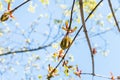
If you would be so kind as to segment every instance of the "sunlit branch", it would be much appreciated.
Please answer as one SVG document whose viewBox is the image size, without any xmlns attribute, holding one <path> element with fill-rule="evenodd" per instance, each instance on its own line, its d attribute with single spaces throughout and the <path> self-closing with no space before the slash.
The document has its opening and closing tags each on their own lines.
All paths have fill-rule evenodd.
<svg viewBox="0 0 120 80">
<path fill-rule="evenodd" d="M 75 4 L 75 0 L 73 0 L 73 5 L 72 6 L 70 19 L 69 28 L 67 29 L 71 29 L 72 19 L 74 6 Z"/>
<path fill-rule="evenodd" d="M 64 59 L 70 47 L 69 47 L 65 53 L 65 54 L 57 65 L 51 72 L 52 73 L 48 73 L 51 75 L 57 68 Z M 69 29 L 71 29 L 72 20 L 73 10 L 75 2 L 75 0 L 73 0 L 73 2 L 71 12 L 70 21 L 69 25 Z M 68 31 L 65 35 L 65 36 L 68 35 Z M 47 78 L 48 78 L 48 77 L 47 76 Z"/>
<path fill-rule="evenodd" d="M 92 70 L 93 76 L 95 72 L 94 69 L 94 56 L 93 55 L 91 43 L 88 35 L 85 22 L 84 17 L 83 4 L 82 0 L 79 0 L 80 10 L 82 23 L 83 25 L 84 31 L 88 44 L 91 54 L 92 64 Z"/>
<path fill-rule="evenodd" d="M 117 20 L 114 12 L 112 7 L 111 0 L 108 0 L 109 6 L 112 13 L 114 19 L 119 32 L 120 32 L 120 28 Z"/>
<path fill-rule="evenodd" d="M 71 28 L 72 21 L 73 11 L 75 3 L 75 0 L 73 0 L 72 9 L 71 8 L 70 20 L 68 30 L 72 29 Z M 69 33 L 69 31 L 68 31 L 65 36 L 67 36 Z"/>
</svg>

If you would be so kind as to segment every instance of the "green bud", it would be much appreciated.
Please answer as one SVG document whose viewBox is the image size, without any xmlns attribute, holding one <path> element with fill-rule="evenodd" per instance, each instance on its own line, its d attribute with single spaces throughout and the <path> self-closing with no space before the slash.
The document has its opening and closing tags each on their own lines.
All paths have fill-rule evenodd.
<svg viewBox="0 0 120 80">
<path fill-rule="evenodd" d="M 72 39 L 69 37 L 67 36 L 63 38 L 60 44 L 60 47 L 64 50 L 70 47 L 71 43 L 72 43 Z"/>
</svg>

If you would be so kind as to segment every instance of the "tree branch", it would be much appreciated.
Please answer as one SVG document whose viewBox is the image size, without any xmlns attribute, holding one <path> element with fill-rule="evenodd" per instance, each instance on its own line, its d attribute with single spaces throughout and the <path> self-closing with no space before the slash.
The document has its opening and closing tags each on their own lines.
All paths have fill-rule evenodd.
<svg viewBox="0 0 120 80">
<path fill-rule="evenodd" d="M 111 79 L 111 77 L 105 76 L 98 74 L 86 73 L 81 73 L 81 75 L 90 75 L 103 78 L 107 79 Z"/>
<path fill-rule="evenodd" d="M 92 64 L 92 72 L 94 76 L 95 71 L 94 70 L 94 56 L 92 51 L 92 47 L 90 41 L 87 31 L 86 26 L 84 19 L 84 13 L 83 8 L 83 4 L 82 0 L 79 0 L 80 10 L 82 23 L 84 28 L 84 31 L 88 44 L 91 54 Z"/>
<path fill-rule="evenodd" d="M 43 49 L 52 45 L 52 43 L 49 44 L 41 47 L 36 48 L 23 50 L 19 50 L 11 52 L 11 51 L 6 53 L 0 54 L 0 56 L 2 56 L 11 54 L 16 53 L 21 53 L 25 52 L 36 51 L 42 49 Z"/>
<path fill-rule="evenodd" d="M 66 51 L 64 55 L 57 65 L 55 67 L 51 72 L 50 74 L 52 74 L 58 67 L 64 59 L 68 52 L 71 46 L 77 37 L 81 30 L 83 26 L 84 25 L 82 25 L 76 34 L 72 41 L 72 42 L 70 46 Z M 89 14 L 85 21 L 86 22 L 88 20 L 92 13 L 93 13 L 103 0 L 101 0 L 95 7 Z"/>
<path fill-rule="evenodd" d="M 19 5 L 15 8 L 12 10 L 10 11 L 13 12 L 20 7 L 26 3 L 32 0 L 28 0 Z"/>
<path fill-rule="evenodd" d="M 111 0 L 108 0 L 109 6 L 112 13 L 114 19 L 119 32 L 120 32 L 120 28 L 115 15 L 112 7 Z"/>
<path fill-rule="evenodd" d="M 63 57 L 62 57 L 62 59 L 59 61 L 59 63 L 56 65 L 56 67 L 49 73 L 51 75 L 57 68 L 61 63 L 64 59 L 68 51 L 69 51 L 70 46 L 66 51 Z M 71 9 L 70 23 L 69 23 L 69 28 L 68 29 L 71 29 L 71 24 L 72 24 L 72 14 L 73 14 L 73 8 L 74 8 L 75 0 L 73 0 L 72 9 Z M 69 34 L 68 32 L 65 34 L 65 36 Z M 49 76 L 47 77 L 48 78 Z M 71 43 L 72 44 L 72 43 Z M 71 45 L 70 45 L 71 46 Z"/>
<path fill-rule="evenodd" d="M 75 1 L 76 0 L 73 0 L 73 5 L 72 6 L 70 19 L 69 28 L 68 27 L 69 31 L 71 29 L 72 19 L 73 12 Z"/>
</svg>

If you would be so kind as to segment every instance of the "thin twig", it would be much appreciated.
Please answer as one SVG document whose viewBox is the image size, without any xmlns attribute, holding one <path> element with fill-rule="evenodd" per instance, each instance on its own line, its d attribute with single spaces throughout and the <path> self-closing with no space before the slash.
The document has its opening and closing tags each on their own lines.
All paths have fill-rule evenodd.
<svg viewBox="0 0 120 80">
<path fill-rule="evenodd" d="M 73 0 L 72 9 L 71 8 L 70 20 L 68 30 L 70 30 L 71 28 L 72 20 L 73 12 L 75 1 L 76 0 Z M 67 31 L 66 35 L 65 35 L 66 37 L 69 33 L 69 31 Z"/>
<path fill-rule="evenodd" d="M 103 76 L 104 75 L 95 74 L 94 76 L 103 78 L 110 79 L 111 79 L 111 77 Z"/>
<path fill-rule="evenodd" d="M 95 71 L 94 70 L 94 58 L 92 50 L 92 48 L 89 37 L 87 32 L 86 25 L 84 19 L 83 4 L 82 0 L 79 0 L 80 10 L 82 23 L 84 28 L 84 31 L 88 44 L 91 54 L 92 64 L 92 72 L 94 76 Z"/>
<path fill-rule="evenodd" d="M 69 31 L 71 28 L 72 20 L 73 12 L 75 1 L 76 0 L 73 0 L 73 5 L 72 6 L 70 19 L 69 28 L 68 27 Z"/>
<path fill-rule="evenodd" d="M 111 79 L 111 77 L 105 76 L 98 74 L 94 74 L 94 75 L 91 73 L 81 73 L 81 75 L 91 75 L 97 77 L 99 77 L 107 79 Z"/>
<path fill-rule="evenodd" d="M 69 50 L 69 48 L 68 48 L 65 53 L 65 54 L 57 65 L 51 72 L 52 73 L 48 73 L 51 75 L 57 68 L 64 59 L 66 55 Z M 69 28 L 67 29 L 71 29 L 72 19 L 73 10 L 75 2 L 75 0 L 73 0 L 73 2 L 72 6 L 70 19 Z M 68 31 L 65 35 L 65 36 L 69 34 L 69 33 Z M 48 75 L 48 77 L 49 77 L 49 76 Z"/>
<path fill-rule="evenodd" d="M 26 3 L 32 0 L 28 0 L 24 2 L 19 5 L 12 10 L 10 11 L 13 12 L 20 7 Z"/>
<path fill-rule="evenodd" d="M 5 53 L 1 54 L 0 55 L 1 56 L 12 54 L 17 53 L 21 53 L 25 52 L 36 51 L 42 49 L 43 49 L 52 45 L 52 43 L 50 44 L 36 48 L 31 49 L 21 50 L 10 52 Z"/>
<path fill-rule="evenodd" d="M 68 52 L 71 46 L 80 32 L 83 26 L 84 25 L 82 25 L 76 34 L 72 41 L 72 42 L 70 46 L 66 51 L 64 55 L 57 65 L 55 67 L 51 72 L 50 74 L 52 74 L 54 72 L 64 59 Z M 91 15 L 93 13 L 103 0 L 101 0 L 95 7 L 89 14 L 85 21 L 87 21 Z"/>
<path fill-rule="evenodd" d="M 109 6 L 112 13 L 114 19 L 119 32 L 120 32 L 120 28 L 117 20 L 112 7 L 111 0 L 108 0 Z"/>
</svg>

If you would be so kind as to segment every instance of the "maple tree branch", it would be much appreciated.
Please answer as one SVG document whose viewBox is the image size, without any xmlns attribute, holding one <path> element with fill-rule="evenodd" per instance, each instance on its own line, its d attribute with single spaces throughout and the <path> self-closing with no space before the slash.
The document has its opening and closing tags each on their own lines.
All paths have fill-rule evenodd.
<svg viewBox="0 0 120 80">
<path fill-rule="evenodd" d="M 69 28 L 68 27 L 69 31 L 71 29 L 72 19 L 73 11 L 75 3 L 75 0 L 73 0 L 73 3 L 71 11 L 70 19 Z"/>
<path fill-rule="evenodd" d="M 12 10 L 10 11 L 13 12 L 20 7 L 26 3 L 32 0 L 26 0 L 26 1 L 22 3 L 16 7 Z"/>
<path fill-rule="evenodd" d="M 105 76 L 98 74 L 86 73 L 81 73 L 81 75 L 91 75 L 97 77 L 106 78 L 107 79 L 111 79 L 111 77 Z"/>
<path fill-rule="evenodd" d="M 104 78 L 112 80 L 111 79 L 111 77 L 104 76 L 99 74 L 94 74 L 94 76 Z"/>
<path fill-rule="evenodd" d="M 120 28 L 118 23 L 114 12 L 112 6 L 111 0 L 108 0 L 109 6 L 112 13 L 113 17 L 115 21 L 115 23 L 117 27 L 119 32 L 120 32 Z"/>
<path fill-rule="evenodd" d="M 92 70 L 93 76 L 95 72 L 94 69 L 94 55 L 93 55 L 91 43 L 88 35 L 85 22 L 84 17 L 83 4 L 82 0 L 79 0 L 80 10 L 82 23 L 83 25 L 84 31 L 88 44 L 91 54 L 92 64 Z"/>
<path fill-rule="evenodd" d="M 64 55 L 57 65 L 55 67 L 51 72 L 51 73 L 48 74 L 52 74 L 58 67 L 64 59 L 68 52 L 71 46 L 77 37 L 81 30 L 83 26 L 84 25 L 82 25 L 76 34 L 72 41 L 71 45 L 70 46 L 66 51 Z M 101 0 L 93 9 L 89 14 L 87 18 L 86 17 L 85 22 L 87 21 L 92 14 L 100 4 L 103 0 Z"/>
<path fill-rule="evenodd" d="M 9 54 L 20 53 L 26 52 L 35 51 L 42 49 L 43 49 L 52 45 L 52 43 L 49 44 L 44 46 L 40 46 L 37 48 L 29 49 L 21 50 L 17 50 L 12 52 L 12 51 L 0 54 L 0 56 L 9 55 Z"/>
<path fill-rule="evenodd" d="M 49 74 L 52 75 L 53 71 L 54 72 L 64 59 L 66 55 L 69 50 L 70 46 L 66 51 L 63 57 L 62 58 L 56 66 Z M 71 28 L 72 20 L 73 8 L 74 8 L 75 0 L 73 0 L 73 2 L 72 6 L 70 19 L 69 28 L 67 29 L 70 29 Z M 69 34 L 70 33 L 66 32 L 65 36 Z M 48 75 L 47 79 L 49 77 Z"/>
</svg>

